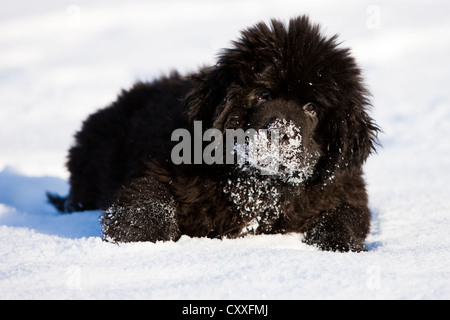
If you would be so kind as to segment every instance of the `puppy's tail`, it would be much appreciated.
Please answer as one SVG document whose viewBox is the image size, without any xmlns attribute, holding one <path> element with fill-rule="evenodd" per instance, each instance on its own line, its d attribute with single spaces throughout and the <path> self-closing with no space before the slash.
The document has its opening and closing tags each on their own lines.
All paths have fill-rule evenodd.
<svg viewBox="0 0 450 320">
<path fill-rule="evenodd" d="M 57 194 L 49 192 L 46 192 L 47 198 L 49 203 L 53 205 L 56 209 L 62 213 L 71 213 L 77 210 L 72 206 L 68 197 L 62 197 Z"/>
</svg>

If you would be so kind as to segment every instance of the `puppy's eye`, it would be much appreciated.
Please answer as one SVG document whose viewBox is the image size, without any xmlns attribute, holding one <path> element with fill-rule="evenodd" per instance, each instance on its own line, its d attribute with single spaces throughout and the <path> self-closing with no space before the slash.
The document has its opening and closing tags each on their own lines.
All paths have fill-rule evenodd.
<svg viewBox="0 0 450 320">
<path fill-rule="evenodd" d="M 257 100 L 260 101 L 268 101 L 272 100 L 272 98 L 270 92 L 267 90 L 263 90 L 259 92 L 257 96 Z"/>
<path fill-rule="evenodd" d="M 317 112 L 317 108 L 315 104 L 313 103 L 306 103 L 308 104 L 304 105 L 303 109 L 305 112 L 306 113 L 311 116 L 316 116 Z"/>
</svg>

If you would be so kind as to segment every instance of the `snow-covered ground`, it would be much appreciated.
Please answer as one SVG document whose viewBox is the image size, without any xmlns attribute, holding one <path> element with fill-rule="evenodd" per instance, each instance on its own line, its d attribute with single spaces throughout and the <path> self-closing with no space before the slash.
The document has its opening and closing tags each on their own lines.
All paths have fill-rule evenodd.
<svg viewBox="0 0 450 320">
<path fill-rule="evenodd" d="M 0 299 L 142 298 L 159 299 L 334 299 L 450 299 L 450 90 L 450 3 L 446 1 L 343 1 L 338 4 L 334 1 L 183 1 L 105 1 L 15 0 L 0 5 Z M 214 61 L 215 54 L 238 36 L 238 31 L 260 20 L 268 21 L 272 16 L 286 20 L 295 15 L 306 13 L 324 25 L 326 34 L 340 33 L 345 46 L 350 46 L 365 72 L 365 76 L 373 94 L 373 116 L 385 132 L 379 136 L 384 147 L 367 162 L 366 171 L 371 210 L 373 214 L 371 234 L 367 240 L 368 253 L 330 253 L 302 244 L 300 235 L 252 236 L 236 240 L 216 240 L 182 237 L 180 242 L 119 244 L 101 242 L 100 236 L 99 211 L 60 215 L 46 203 L 44 191 L 68 192 L 65 156 L 73 135 L 87 115 L 111 102 L 121 88 L 128 88 L 136 79 L 149 80 L 175 68 L 187 72 Z"/>
</svg>

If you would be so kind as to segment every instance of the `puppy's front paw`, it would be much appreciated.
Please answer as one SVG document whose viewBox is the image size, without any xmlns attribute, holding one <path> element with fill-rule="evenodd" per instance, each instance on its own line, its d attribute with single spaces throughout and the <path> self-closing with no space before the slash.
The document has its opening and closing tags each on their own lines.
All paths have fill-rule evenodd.
<svg viewBox="0 0 450 320">
<path fill-rule="evenodd" d="M 119 191 L 115 200 L 111 206 L 105 211 L 102 217 L 103 228 L 102 233 L 104 239 L 115 242 L 162 241 L 179 240 L 180 234 L 176 217 L 176 207 L 172 196 L 167 188 L 161 183 L 150 177 L 142 177 L 134 180 Z"/>
<path fill-rule="evenodd" d="M 365 238 L 369 230 L 370 222 L 370 214 L 368 210 L 361 210 L 345 205 L 325 213 L 316 220 L 305 233 L 305 237 L 304 242 L 308 244 L 315 245 L 322 250 L 329 251 L 333 251 L 346 252 L 350 251 L 357 252 L 366 251 L 365 244 Z"/>
<path fill-rule="evenodd" d="M 128 207 L 121 207 L 113 205 L 105 211 L 102 217 L 103 226 L 102 233 L 104 239 L 108 241 L 117 242 L 141 242 L 148 241 L 152 242 L 161 241 L 174 241 L 178 240 L 180 236 L 180 232 L 176 221 L 174 212 L 169 208 L 165 208 L 158 204 L 154 203 L 142 208 Z"/>
</svg>

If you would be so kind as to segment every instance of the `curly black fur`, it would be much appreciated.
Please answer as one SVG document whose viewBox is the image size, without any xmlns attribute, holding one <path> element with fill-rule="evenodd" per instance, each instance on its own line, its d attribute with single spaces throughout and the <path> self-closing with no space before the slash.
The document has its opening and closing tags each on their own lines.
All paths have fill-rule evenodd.
<svg viewBox="0 0 450 320">
<path fill-rule="evenodd" d="M 49 200 L 62 212 L 102 209 L 103 236 L 107 240 L 123 242 L 142 241 L 177 240 L 182 234 L 201 237 L 239 237 L 247 234 L 300 232 L 305 234 L 304 241 L 325 250 L 342 251 L 360 251 L 365 249 L 364 242 L 370 227 L 370 215 L 364 181 L 362 177 L 362 165 L 374 149 L 378 128 L 368 114 L 369 93 L 363 84 L 360 70 L 347 49 L 340 48 L 335 37 L 327 38 L 321 34 L 320 29 L 303 16 L 291 20 L 288 25 L 273 19 L 270 25 L 260 23 L 242 32 L 241 38 L 220 53 L 217 64 L 185 77 L 175 73 L 150 83 L 137 83 L 130 91 L 124 91 L 112 105 L 93 114 L 84 123 L 81 131 L 76 134 L 74 146 L 70 149 L 67 166 L 70 173 L 71 191 L 66 199 L 49 193 Z M 171 151 L 177 142 L 171 141 L 171 133 L 178 128 L 192 129 L 193 121 L 202 121 L 203 129 L 216 128 L 223 132 L 227 129 L 269 128 L 277 123 L 291 123 L 301 130 L 301 150 L 315 158 L 308 174 L 294 184 L 282 175 L 263 175 L 253 168 L 227 164 L 172 164 Z"/>
</svg>

